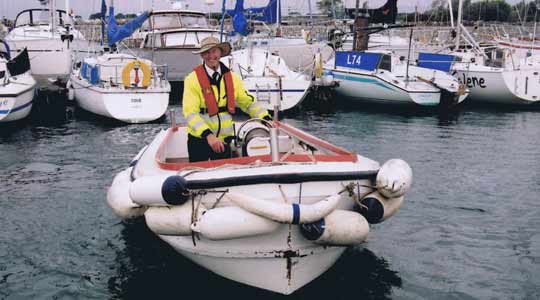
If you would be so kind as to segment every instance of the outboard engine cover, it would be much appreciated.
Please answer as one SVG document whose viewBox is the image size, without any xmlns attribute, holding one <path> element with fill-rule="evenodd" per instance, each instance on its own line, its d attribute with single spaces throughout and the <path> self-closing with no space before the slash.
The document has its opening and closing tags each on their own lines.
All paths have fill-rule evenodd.
<svg viewBox="0 0 540 300">
<path fill-rule="evenodd" d="M 239 133 L 239 137 L 242 143 L 242 156 L 249 156 L 268 155 L 271 153 L 270 140 L 270 136 L 269 131 L 267 127 L 261 124 L 257 123 L 250 123 L 251 126 L 246 126 L 245 130 Z"/>
</svg>

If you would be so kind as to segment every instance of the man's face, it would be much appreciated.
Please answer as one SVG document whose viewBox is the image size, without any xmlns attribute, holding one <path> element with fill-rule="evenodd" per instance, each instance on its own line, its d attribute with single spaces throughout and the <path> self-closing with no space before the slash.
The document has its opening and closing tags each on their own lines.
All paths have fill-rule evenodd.
<svg viewBox="0 0 540 300">
<path fill-rule="evenodd" d="M 219 66 L 219 61 L 221 57 L 221 49 L 217 47 L 215 47 L 201 54 L 201 56 L 205 64 L 209 67 L 215 69 Z"/>
</svg>

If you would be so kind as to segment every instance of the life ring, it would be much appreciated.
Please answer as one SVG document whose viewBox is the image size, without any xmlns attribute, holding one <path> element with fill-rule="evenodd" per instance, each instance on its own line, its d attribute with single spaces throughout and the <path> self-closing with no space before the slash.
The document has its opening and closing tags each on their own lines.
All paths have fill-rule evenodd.
<svg viewBox="0 0 540 300">
<path fill-rule="evenodd" d="M 151 72 L 150 68 L 147 64 L 140 60 L 135 60 L 130 62 L 123 68 L 122 73 L 122 82 L 125 88 L 132 88 L 131 74 L 132 70 L 135 70 L 135 87 L 139 84 L 138 70 L 140 69 L 143 74 L 142 82 L 141 83 L 141 87 L 146 88 L 150 85 L 151 77 Z"/>
</svg>

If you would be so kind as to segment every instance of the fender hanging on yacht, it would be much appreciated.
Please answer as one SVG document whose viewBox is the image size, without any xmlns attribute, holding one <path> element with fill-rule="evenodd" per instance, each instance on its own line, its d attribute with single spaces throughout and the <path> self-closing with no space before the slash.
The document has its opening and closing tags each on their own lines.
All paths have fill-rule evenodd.
<svg viewBox="0 0 540 300">
<path fill-rule="evenodd" d="M 124 219 L 128 219 L 137 217 L 142 216 L 147 208 L 146 206 L 142 206 L 136 203 L 134 203 L 130 196 L 129 189 L 130 183 L 130 173 L 132 168 L 129 168 L 116 175 L 107 193 L 107 201 L 110 207 L 113 209 L 114 213 Z"/>
<path fill-rule="evenodd" d="M 412 182 L 412 171 L 409 165 L 404 161 L 400 159 L 390 159 L 383 164 L 379 170 L 376 179 L 376 187 L 380 193 L 388 198 L 394 198 L 402 196 L 410 189 Z"/>
<path fill-rule="evenodd" d="M 300 227 L 302 235 L 309 240 L 319 244 L 348 246 L 357 245 L 365 241 L 369 233 L 369 225 L 367 221 L 362 215 L 357 213 L 358 212 L 343 210 L 335 210 L 323 219 L 313 223 L 303 224 Z"/>
<path fill-rule="evenodd" d="M 338 194 L 327 197 L 314 204 L 298 204 L 294 203 L 290 204 L 282 203 L 278 203 L 270 201 L 262 200 L 240 193 L 228 192 L 225 197 L 240 207 L 252 213 L 281 223 L 294 224 L 312 223 L 323 218 L 332 212 L 336 208 L 342 196 Z"/>
<path fill-rule="evenodd" d="M 200 204 L 195 218 L 192 219 L 192 206 L 191 202 L 176 206 L 169 206 L 149 207 L 144 214 L 147 226 L 154 232 L 161 235 L 176 235 L 183 236 L 192 234 L 191 226 L 191 222 L 201 217 L 205 213 L 206 209 L 202 204 Z"/>
<path fill-rule="evenodd" d="M 265 234 L 275 231 L 281 224 L 249 212 L 237 206 L 215 208 L 207 211 L 190 227 L 195 232 L 201 233 L 205 237 L 212 240 L 220 240 L 233 239 Z"/>
<path fill-rule="evenodd" d="M 382 222 L 390 217 L 399 210 L 403 202 L 403 196 L 398 197 L 394 198 L 387 198 L 383 196 L 380 192 L 376 191 L 367 195 L 361 200 L 359 205 L 358 210 L 366 219 L 370 224 L 376 224 Z"/>
</svg>

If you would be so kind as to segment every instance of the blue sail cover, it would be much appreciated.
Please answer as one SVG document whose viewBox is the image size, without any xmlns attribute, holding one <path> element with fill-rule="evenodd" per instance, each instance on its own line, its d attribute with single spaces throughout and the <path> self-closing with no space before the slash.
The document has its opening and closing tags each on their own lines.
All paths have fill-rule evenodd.
<svg viewBox="0 0 540 300">
<path fill-rule="evenodd" d="M 356 51 L 336 51 L 335 66 L 352 68 L 370 71 L 374 71 L 378 67 L 382 54 L 380 53 L 376 53 Z"/>
<path fill-rule="evenodd" d="M 262 21 L 266 23 L 274 23 L 278 22 L 281 18 L 281 2 L 278 9 L 278 0 L 270 0 L 267 6 L 261 7 L 255 7 L 244 9 L 243 4 L 243 0 L 238 0 L 234 10 L 227 10 L 227 14 L 233 17 L 233 21 L 234 23 L 234 18 L 238 12 L 242 11 L 244 15 L 244 19 L 248 18 L 246 19 Z M 241 2 L 239 6 L 239 2 Z M 247 29 L 247 23 L 246 26 Z"/>
<path fill-rule="evenodd" d="M 149 16 L 149 12 L 145 12 L 129 22 L 125 24 L 120 26 L 116 23 L 114 15 L 114 7 L 109 7 L 108 32 L 107 36 L 108 38 L 108 45 L 110 46 L 115 43 L 123 39 L 132 35 L 134 31 L 141 27 L 143 23 Z"/>
<path fill-rule="evenodd" d="M 448 73 L 451 69 L 451 68 L 456 56 L 444 54 L 424 53 L 419 53 L 417 66 L 425 68 L 433 69 L 442 71 Z"/>
<path fill-rule="evenodd" d="M 236 5 L 232 15 L 234 32 L 235 32 L 243 36 L 247 36 L 249 32 L 248 27 L 248 23 L 244 13 L 244 5 L 243 7 L 244 0 L 237 0 Z"/>
</svg>

